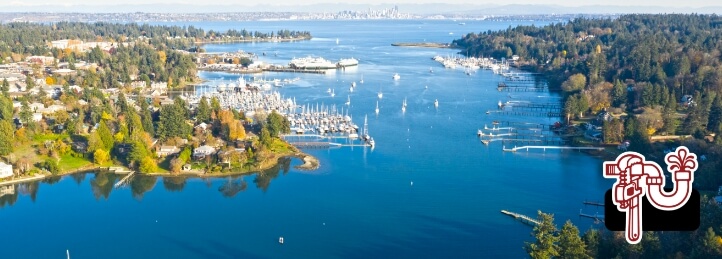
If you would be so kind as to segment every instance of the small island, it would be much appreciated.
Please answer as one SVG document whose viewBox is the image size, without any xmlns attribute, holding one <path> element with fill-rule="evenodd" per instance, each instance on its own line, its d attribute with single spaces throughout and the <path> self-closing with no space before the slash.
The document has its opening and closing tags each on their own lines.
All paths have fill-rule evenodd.
<svg viewBox="0 0 722 259">
<path fill-rule="evenodd" d="M 442 43 L 422 42 L 396 42 L 398 43 L 394 43 L 390 44 L 393 46 L 406 47 L 416 47 L 435 48 L 458 48 L 456 45 L 447 43 Z"/>
<path fill-rule="evenodd" d="M 267 33 L 239 31 L 215 32 L 190 27 L 185 29 L 177 26 L 155 26 L 131 24 L 94 24 L 65 22 L 53 24 L 0 24 L 0 38 L 24 39 L 22 45 L 0 45 L 0 151 L 0 186 L 50 177 L 89 171 L 162 176 L 222 177 L 264 171 L 294 158 L 304 160 L 298 169 L 313 170 L 319 166 L 318 160 L 302 152 L 280 137 L 290 131 L 290 124 L 287 118 L 277 112 L 288 105 L 287 101 L 246 84 L 237 87 L 255 98 L 254 103 L 266 102 L 261 110 L 250 106 L 239 109 L 220 97 L 196 98 L 179 94 L 188 86 L 199 83 L 196 55 L 205 51 L 196 43 L 223 40 L 290 40 L 310 38 L 310 33 L 285 30 Z M 123 31 L 123 34 L 102 34 L 107 31 Z"/>
</svg>

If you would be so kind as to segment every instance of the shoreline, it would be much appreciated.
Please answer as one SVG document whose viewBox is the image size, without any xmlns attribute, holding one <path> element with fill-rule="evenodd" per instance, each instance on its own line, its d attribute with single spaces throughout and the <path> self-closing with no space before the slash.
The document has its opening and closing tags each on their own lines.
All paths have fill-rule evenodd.
<svg viewBox="0 0 722 259">
<path fill-rule="evenodd" d="M 244 43 L 267 42 L 289 42 L 300 41 L 311 40 L 313 36 L 308 36 L 310 37 L 289 38 L 273 39 L 243 39 L 221 40 L 214 40 L 198 41 L 194 41 L 195 44 L 203 45 L 208 44 L 213 44 L 236 43 Z"/>
<path fill-rule="evenodd" d="M 233 171 L 226 173 L 214 173 L 192 172 L 182 172 L 177 174 L 169 173 L 137 173 L 143 176 L 166 177 L 182 177 L 206 179 L 209 178 L 223 178 L 231 176 L 247 175 L 254 174 L 264 171 L 279 165 L 280 160 L 284 158 L 297 158 L 305 163 L 292 167 L 298 170 L 310 171 L 318 169 L 320 166 L 318 159 L 310 155 L 300 151 L 294 147 L 294 153 L 286 154 L 277 157 L 275 161 L 264 166 L 245 171 Z M 40 174 L 27 177 L 18 178 L 5 181 L 0 181 L 0 186 L 11 185 L 21 183 L 39 181 L 49 177 L 61 177 L 79 173 L 100 172 L 121 175 L 126 175 L 130 172 L 134 172 L 123 166 L 118 165 L 114 165 L 107 167 L 92 165 L 58 173 L 54 175 L 50 174 Z M 120 168 L 127 171 L 117 172 L 109 168 Z"/>
</svg>

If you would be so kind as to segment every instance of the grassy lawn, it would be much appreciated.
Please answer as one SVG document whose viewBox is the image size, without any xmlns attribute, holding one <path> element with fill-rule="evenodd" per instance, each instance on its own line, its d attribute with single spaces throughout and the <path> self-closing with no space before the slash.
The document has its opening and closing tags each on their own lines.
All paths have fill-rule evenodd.
<svg viewBox="0 0 722 259">
<path fill-rule="evenodd" d="M 75 157 L 68 155 L 63 155 L 60 160 L 59 162 L 59 166 L 60 170 L 64 171 L 68 171 L 77 169 L 82 167 L 87 166 L 92 164 L 92 162 L 84 158 L 80 157 Z"/>
<path fill-rule="evenodd" d="M 275 153 L 279 153 L 283 154 L 288 153 L 292 153 L 293 151 L 287 143 L 279 139 L 274 139 L 274 141 L 271 146 L 270 149 Z"/>
<path fill-rule="evenodd" d="M 55 134 L 52 133 L 48 134 L 37 134 L 33 136 L 33 141 L 37 143 L 44 143 L 44 142 L 49 140 L 51 141 L 55 141 L 59 139 L 64 139 L 69 137 L 70 136 L 66 133 L 60 134 Z"/>
</svg>

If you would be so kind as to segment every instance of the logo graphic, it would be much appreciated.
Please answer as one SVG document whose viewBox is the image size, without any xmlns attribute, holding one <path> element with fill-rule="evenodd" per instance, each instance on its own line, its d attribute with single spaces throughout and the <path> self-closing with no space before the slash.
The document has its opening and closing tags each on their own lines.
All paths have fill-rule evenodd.
<svg viewBox="0 0 722 259">
<path fill-rule="evenodd" d="M 618 156 L 616 161 L 603 163 L 603 177 L 608 178 L 617 178 L 617 182 L 613 185 L 612 196 L 613 202 L 619 211 L 626 213 L 627 219 L 625 230 L 626 240 L 631 244 L 636 244 L 641 241 L 642 233 L 642 197 L 646 195 L 648 201 L 657 209 L 667 211 L 677 210 L 686 204 L 692 193 L 693 174 L 697 167 L 697 157 L 684 146 L 680 146 L 673 152 L 666 155 L 667 170 L 672 173 L 674 188 L 671 192 L 667 192 L 663 188 L 666 181 L 664 173 L 659 165 L 652 161 L 646 161 L 644 156 L 635 152 L 625 152 Z"/>
</svg>

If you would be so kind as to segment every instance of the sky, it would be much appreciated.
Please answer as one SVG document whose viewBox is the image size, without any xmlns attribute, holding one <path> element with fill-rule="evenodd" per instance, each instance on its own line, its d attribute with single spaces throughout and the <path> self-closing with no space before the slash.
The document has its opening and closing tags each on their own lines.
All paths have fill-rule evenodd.
<svg viewBox="0 0 722 259">
<path fill-rule="evenodd" d="M 604 1 L 580 0 L 506 0 L 502 1 L 476 0 L 346 0 L 342 1 L 336 0 L 268 0 L 263 2 L 264 4 L 277 5 L 302 5 L 324 3 L 365 4 L 408 4 L 431 3 L 462 4 L 474 4 L 478 5 L 491 4 L 498 5 L 521 4 L 529 4 L 546 5 L 550 4 L 568 6 L 600 5 L 637 6 L 691 7 L 717 6 L 722 4 L 720 2 L 707 0 L 688 0 L 684 1 L 676 0 L 608 0 Z M 0 0 L 0 6 L 37 5 L 106 5 L 129 4 L 133 5 L 138 4 L 163 4 L 167 3 L 176 4 L 191 4 L 195 5 L 206 2 L 183 0 L 125 0 L 121 1 L 115 0 L 64 0 L 60 1 L 38 0 Z M 259 2 L 242 0 L 213 0 L 211 5 L 253 5 Z"/>
</svg>

